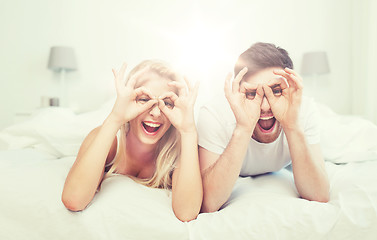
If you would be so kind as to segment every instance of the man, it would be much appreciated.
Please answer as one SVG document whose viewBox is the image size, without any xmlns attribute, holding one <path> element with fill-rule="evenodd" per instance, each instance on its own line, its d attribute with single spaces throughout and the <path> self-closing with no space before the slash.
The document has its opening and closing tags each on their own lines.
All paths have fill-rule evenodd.
<svg viewBox="0 0 377 240">
<path fill-rule="evenodd" d="M 291 164 L 295 183 L 298 192 L 302 198 L 322 202 L 327 202 L 329 198 L 329 183 L 320 148 L 318 118 L 314 103 L 302 96 L 303 86 L 303 79 L 293 70 L 293 64 L 287 52 L 283 49 L 268 43 L 256 43 L 240 55 L 234 70 L 235 77 L 231 83 L 231 73 L 226 79 L 224 88 L 226 100 L 219 98 L 204 106 L 200 111 L 198 122 L 199 144 L 199 156 L 203 182 L 204 194 L 202 208 L 202 212 L 215 212 L 228 200 L 238 176 L 252 176 L 277 171 Z"/>
</svg>

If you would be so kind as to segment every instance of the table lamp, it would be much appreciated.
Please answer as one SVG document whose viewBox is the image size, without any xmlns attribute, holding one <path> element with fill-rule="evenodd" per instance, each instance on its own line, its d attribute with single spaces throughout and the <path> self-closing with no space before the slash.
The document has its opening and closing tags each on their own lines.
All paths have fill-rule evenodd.
<svg viewBox="0 0 377 240">
<path fill-rule="evenodd" d="M 304 53 L 302 63 L 302 69 L 301 73 L 304 75 L 316 75 L 329 73 L 330 71 L 328 60 L 326 52 L 306 52 L 308 53 Z"/>
<path fill-rule="evenodd" d="M 48 63 L 48 69 L 52 70 L 59 73 L 60 77 L 60 103 L 59 105 L 64 107 L 67 106 L 68 102 L 66 98 L 65 75 L 67 71 L 73 71 L 77 69 L 77 64 L 75 56 L 74 49 L 70 47 L 54 46 L 50 48 L 50 53 Z"/>
</svg>

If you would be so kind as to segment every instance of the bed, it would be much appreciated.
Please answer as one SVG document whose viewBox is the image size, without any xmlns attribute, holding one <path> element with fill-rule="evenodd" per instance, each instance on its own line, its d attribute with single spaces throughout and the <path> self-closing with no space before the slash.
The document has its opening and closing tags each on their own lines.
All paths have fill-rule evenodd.
<svg viewBox="0 0 377 240">
<path fill-rule="evenodd" d="M 175 217 L 171 207 L 171 195 L 169 191 L 158 189 L 151 189 L 138 184 L 125 176 L 117 176 L 106 179 L 100 190 L 85 211 L 71 212 L 66 209 L 60 199 L 65 178 L 74 160 L 81 142 L 88 132 L 103 121 L 111 108 L 111 104 L 107 103 L 97 110 L 75 115 L 71 110 L 62 108 L 47 108 L 38 110 L 29 120 L 9 127 L 0 131 L 0 239 L 377 239 L 377 126 L 359 117 L 338 115 L 327 107 L 320 104 L 322 125 L 321 132 L 321 140 L 331 187 L 329 203 L 312 202 L 299 198 L 294 185 L 292 173 L 289 167 L 278 172 L 255 177 L 239 178 L 229 199 L 218 212 L 200 214 L 197 219 L 190 222 L 181 222 Z"/>
</svg>

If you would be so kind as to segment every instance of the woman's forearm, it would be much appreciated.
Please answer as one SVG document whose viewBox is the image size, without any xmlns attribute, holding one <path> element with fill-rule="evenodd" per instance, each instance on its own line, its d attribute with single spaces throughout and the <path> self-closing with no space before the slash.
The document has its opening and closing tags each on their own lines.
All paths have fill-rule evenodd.
<svg viewBox="0 0 377 240">
<path fill-rule="evenodd" d="M 104 122 L 103 125 L 91 132 L 84 141 L 77 156 L 76 160 L 71 169 L 68 175 L 63 189 L 62 200 L 68 209 L 75 211 L 78 211 L 84 209 L 94 196 L 94 195 L 103 176 L 105 163 L 110 149 L 120 125 L 109 116 Z"/>
<path fill-rule="evenodd" d="M 179 160 L 179 164 L 173 175 L 173 209 L 176 216 L 182 221 L 189 221 L 195 219 L 199 213 L 201 206 L 203 194 L 202 183 L 198 157 L 197 134 L 195 130 L 193 132 L 181 134 L 181 157 Z"/>
</svg>

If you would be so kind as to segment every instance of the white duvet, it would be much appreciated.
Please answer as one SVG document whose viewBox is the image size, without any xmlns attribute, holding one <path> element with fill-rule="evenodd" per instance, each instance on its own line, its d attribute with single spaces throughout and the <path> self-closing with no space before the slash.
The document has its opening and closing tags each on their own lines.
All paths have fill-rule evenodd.
<svg viewBox="0 0 377 240">
<path fill-rule="evenodd" d="M 284 169 L 279 172 L 256 177 L 239 178 L 229 200 L 219 212 L 200 214 L 197 219 L 187 223 L 180 222 L 174 215 L 171 206 L 171 197 L 169 191 L 147 188 L 134 182 L 126 176 L 112 177 L 104 181 L 101 190 L 85 211 L 74 213 L 65 209 L 60 199 L 65 178 L 74 160 L 80 144 L 88 132 L 104 120 L 110 108 L 108 104 L 97 111 L 76 115 L 69 110 L 56 108 L 40 110 L 31 120 L 5 129 L 0 134 L 0 177 L 0 239 L 376 239 L 377 233 L 377 140 L 377 127 L 367 121 L 357 118 L 337 115 L 324 106 L 320 106 L 322 116 L 322 148 L 324 153 L 331 186 L 330 199 L 328 203 L 312 202 L 298 198 L 291 171 Z"/>
</svg>

